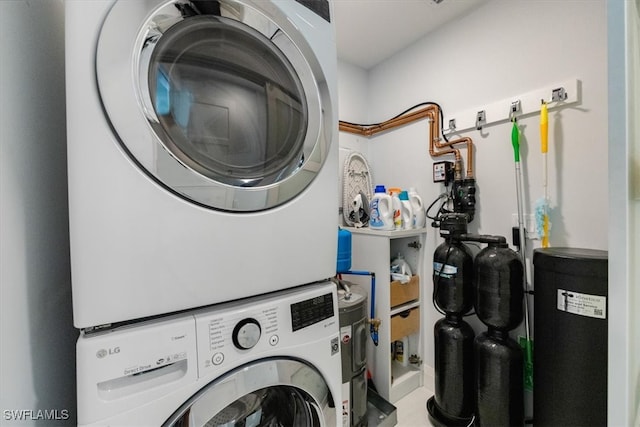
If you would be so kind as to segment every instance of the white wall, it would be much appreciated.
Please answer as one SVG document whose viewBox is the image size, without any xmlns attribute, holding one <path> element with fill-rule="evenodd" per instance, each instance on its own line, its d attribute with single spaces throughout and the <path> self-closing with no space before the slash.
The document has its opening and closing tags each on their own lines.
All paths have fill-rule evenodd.
<svg viewBox="0 0 640 427">
<path fill-rule="evenodd" d="M 67 207 L 64 66 L 64 17 L 62 0 L 26 1 L 0 1 L 0 230 L 0 410 L 0 426 L 75 425 L 75 341 L 77 334 L 72 324 Z M 8 411 L 35 411 L 21 421 L 13 420 Z M 59 420 L 46 420 L 37 410 L 47 410 Z"/>
<path fill-rule="evenodd" d="M 628 322 L 630 329 L 629 340 L 631 344 L 630 355 L 629 380 L 630 418 L 636 426 L 640 426 L 640 313 L 637 309 L 640 305 L 640 262 L 636 262 L 640 259 L 640 0 L 627 3 L 628 35 L 627 55 L 629 55 L 629 67 L 628 71 L 629 85 L 629 108 L 628 112 L 630 149 L 633 156 L 631 165 L 632 181 L 631 221 L 630 236 L 635 236 L 635 240 L 632 241 L 629 260 L 635 260 L 630 263 L 631 274 L 628 289 L 630 293 L 630 318 Z M 622 375 L 627 373 L 621 370 Z"/>
<path fill-rule="evenodd" d="M 338 72 L 339 116 L 340 120 L 357 123 L 367 123 L 369 111 L 368 102 L 368 90 L 367 86 L 368 80 L 368 76 L 367 71 L 357 66 L 339 60 L 338 65 Z M 343 166 L 347 156 L 352 151 L 359 152 L 368 157 L 370 144 L 368 139 L 348 133 L 341 133 L 339 136 L 339 192 L 340 206 L 342 206 Z M 341 224 L 344 224 L 341 214 L 340 218 Z"/>
<path fill-rule="evenodd" d="M 550 242 L 555 246 L 567 245 L 603 249 L 607 249 L 607 168 L 606 25 L 604 1 L 558 2 L 496 0 L 480 8 L 472 14 L 434 33 L 372 70 L 369 80 L 370 88 L 376 88 L 370 95 L 371 115 L 375 120 L 387 118 L 420 101 L 432 100 L 440 103 L 446 113 L 454 113 L 550 85 L 567 78 L 577 77 L 582 83 L 582 104 L 550 112 L 550 130 L 549 178 L 553 228 Z M 513 153 L 510 141 L 510 123 L 465 133 L 474 139 L 480 213 L 473 227 L 484 233 L 510 234 L 511 214 L 516 212 Z M 427 152 L 426 121 L 377 138 L 372 156 L 380 178 L 390 184 L 406 186 L 416 181 L 429 201 L 441 191 L 430 181 L 432 160 Z M 525 179 L 530 186 L 526 201 L 531 213 L 536 199 L 542 195 L 538 116 L 520 118 Z M 425 153 L 421 159 L 411 159 L 415 153 Z"/>
<path fill-rule="evenodd" d="M 421 101 L 437 101 L 446 113 L 453 113 L 521 94 L 570 78 L 581 80 L 581 104 L 550 111 L 550 129 L 549 174 L 552 224 L 551 245 L 607 249 L 607 108 L 606 21 L 604 1 L 563 2 L 541 2 L 495 0 L 427 37 L 369 71 L 367 95 L 370 121 L 382 121 Z M 511 236 L 511 215 L 517 212 L 513 154 L 510 139 L 511 125 L 506 123 L 463 134 L 474 139 L 478 205 L 477 217 L 469 227 L 472 232 Z M 428 123 L 423 120 L 369 140 L 369 153 L 377 183 L 405 187 L 416 186 L 427 204 L 444 190 L 431 182 L 433 160 L 428 153 Z M 536 114 L 519 118 L 526 189 L 526 212 L 533 213 L 536 199 L 542 196 L 541 157 L 539 150 L 539 119 Z M 441 241 L 436 232 L 430 232 L 427 256 Z M 559 16 L 564 22 L 579 23 L 568 28 L 558 24 Z M 434 357 L 428 352 L 426 362 L 432 365 Z M 434 310 L 430 325 L 437 318 Z"/>
<path fill-rule="evenodd" d="M 636 426 L 640 426 L 640 313 L 637 309 L 640 305 L 640 288 L 636 285 L 640 284 L 640 255 L 640 0 L 636 0 L 632 2 L 627 2 L 627 19 L 628 25 L 627 34 L 628 76 L 628 89 L 629 99 L 628 111 L 629 149 L 632 156 L 631 166 L 631 183 L 630 236 L 635 236 L 631 243 L 629 259 L 630 259 L 630 276 L 628 281 L 630 315 L 628 322 L 630 330 L 629 336 L 630 348 L 629 384 L 630 418 Z M 622 375 L 627 373 L 621 370 Z"/>
</svg>

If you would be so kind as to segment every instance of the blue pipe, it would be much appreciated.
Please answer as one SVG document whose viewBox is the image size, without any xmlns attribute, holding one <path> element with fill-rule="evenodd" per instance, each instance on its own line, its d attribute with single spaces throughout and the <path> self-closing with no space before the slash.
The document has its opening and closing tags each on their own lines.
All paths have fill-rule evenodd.
<svg viewBox="0 0 640 427">
<path fill-rule="evenodd" d="M 375 274 L 374 272 L 354 270 L 347 271 L 338 273 L 341 274 L 345 274 L 363 276 L 370 276 L 371 278 L 370 306 L 370 316 L 372 320 L 375 318 Z M 371 323 L 370 328 L 370 334 L 374 343 L 374 345 L 378 346 L 378 332 L 376 328 Z"/>
</svg>

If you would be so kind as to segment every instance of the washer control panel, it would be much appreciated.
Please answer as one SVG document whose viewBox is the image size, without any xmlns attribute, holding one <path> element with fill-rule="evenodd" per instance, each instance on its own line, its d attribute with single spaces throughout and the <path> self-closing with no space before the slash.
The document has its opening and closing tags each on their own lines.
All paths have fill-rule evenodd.
<svg viewBox="0 0 640 427">
<path fill-rule="evenodd" d="M 277 355 L 291 355 L 287 348 L 297 347 L 322 338 L 338 323 L 334 284 L 316 284 L 280 292 L 269 295 L 221 304 L 200 310 L 195 313 L 199 377 L 209 375 L 217 369 L 224 369 L 261 358 Z"/>
</svg>

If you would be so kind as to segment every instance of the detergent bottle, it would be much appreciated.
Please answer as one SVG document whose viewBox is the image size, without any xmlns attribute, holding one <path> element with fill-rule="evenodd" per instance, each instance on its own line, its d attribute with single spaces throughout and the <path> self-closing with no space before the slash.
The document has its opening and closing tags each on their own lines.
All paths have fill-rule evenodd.
<svg viewBox="0 0 640 427">
<path fill-rule="evenodd" d="M 402 225 L 402 205 L 399 196 L 402 188 L 394 187 L 390 187 L 388 192 L 392 199 L 393 216 L 394 228 L 398 230 L 403 228 Z"/>
<path fill-rule="evenodd" d="M 384 185 L 377 185 L 370 203 L 370 218 L 369 225 L 371 229 L 385 230 L 389 231 L 394 229 L 393 213 L 392 198 L 386 192 Z"/>
<path fill-rule="evenodd" d="M 414 228 L 421 228 L 425 227 L 426 223 L 426 213 L 425 208 L 423 202 L 421 198 L 418 194 L 414 187 L 410 187 L 408 193 L 409 198 L 412 208 L 413 220 L 413 224 Z"/>
<path fill-rule="evenodd" d="M 401 191 L 399 197 L 401 204 L 402 229 L 410 229 L 414 228 L 414 220 L 412 207 L 407 191 Z"/>
<path fill-rule="evenodd" d="M 392 260 L 390 265 L 391 279 L 400 281 L 402 283 L 408 283 L 412 276 L 412 271 L 410 266 L 401 253 L 398 253 L 395 259 Z"/>
</svg>

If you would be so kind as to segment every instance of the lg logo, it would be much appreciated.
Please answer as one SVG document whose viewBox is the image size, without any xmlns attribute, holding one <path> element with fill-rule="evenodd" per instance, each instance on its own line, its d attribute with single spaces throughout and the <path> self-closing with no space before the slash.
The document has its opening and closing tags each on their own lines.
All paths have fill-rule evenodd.
<svg viewBox="0 0 640 427">
<path fill-rule="evenodd" d="M 97 358 L 101 359 L 109 355 L 118 354 L 120 351 L 120 347 L 113 347 L 115 348 L 103 349 L 98 350 L 96 354 Z"/>
</svg>

